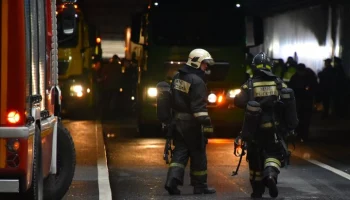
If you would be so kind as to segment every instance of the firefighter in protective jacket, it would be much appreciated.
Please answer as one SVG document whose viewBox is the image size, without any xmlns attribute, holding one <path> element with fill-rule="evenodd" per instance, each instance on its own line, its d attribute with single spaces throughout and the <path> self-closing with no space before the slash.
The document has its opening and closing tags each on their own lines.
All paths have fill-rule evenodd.
<svg viewBox="0 0 350 200">
<path fill-rule="evenodd" d="M 271 197 L 278 197 L 277 178 L 281 167 L 284 167 L 288 159 L 286 146 L 283 139 L 287 133 L 292 133 L 298 123 L 296 115 L 295 103 L 292 89 L 287 88 L 286 84 L 271 72 L 272 67 L 272 63 L 265 53 L 261 52 L 254 57 L 252 64 L 253 70 L 253 77 L 246 82 L 241 88 L 241 93 L 235 97 L 234 103 L 236 106 L 245 109 L 245 117 L 242 129 L 241 135 L 247 144 L 247 158 L 249 163 L 250 181 L 253 191 L 251 198 L 261 198 L 265 191 L 265 187 L 269 187 L 269 193 Z"/>
<path fill-rule="evenodd" d="M 173 151 L 173 156 L 169 168 L 165 188 L 170 195 L 178 195 L 181 191 L 176 187 L 183 184 L 185 168 L 190 158 L 190 173 L 191 185 L 194 187 L 193 194 L 208 194 L 215 193 L 216 190 L 207 186 L 207 168 L 206 145 L 207 141 L 206 137 L 202 132 L 202 126 L 211 126 L 211 121 L 207 109 L 207 91 L 205 77 L 208 66 L 213 64 L 214 62 L 210 54 L 205 49 L 195 49 L 190 52 L 187 63 L 183 67 L 179 69 L 177 74 L 173 77 L 171 85 L 172 100 L 173 120 L 175 124 L 175 130 L 173 134 L 174 143 L 175 147 Z"/>
</svg>

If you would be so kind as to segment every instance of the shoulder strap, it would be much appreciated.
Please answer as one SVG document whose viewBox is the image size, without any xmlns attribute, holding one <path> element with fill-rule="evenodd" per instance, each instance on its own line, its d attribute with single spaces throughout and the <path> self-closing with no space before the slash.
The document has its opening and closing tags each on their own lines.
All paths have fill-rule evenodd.
<svg viewBox="0 0 350 200">
<path fill-rule="evenodd" d="M 276 77 L 275 81 L 278 93 L 278 97 L 279 99 L 281 95 L 281 91 L 283 87 L 283 81 L 278 77 Z"/>
<path fill-rule="evenodd" d="M 252 78 L 249 78 L 248 81 L 248 87 L 249 97 L 249 101 L 253 101 L 254 99 L 253 84 Z"/>
</svg>

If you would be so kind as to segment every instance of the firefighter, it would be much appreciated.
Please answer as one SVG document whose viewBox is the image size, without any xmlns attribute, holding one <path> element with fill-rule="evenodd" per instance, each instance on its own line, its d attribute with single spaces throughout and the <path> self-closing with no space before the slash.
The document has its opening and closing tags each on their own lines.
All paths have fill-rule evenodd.
<svg viewBox="0 0 350 200">
<path fill-rule="evenodd" d="M 289 57 L 288 56 L 287 61 L 285 65 L 285 71 L 283 73 L 283 81 L 288 84 L 292 76 L 296 73 L 296 69 L 297 63 L 293 57 Z"/>
<path fill-rule="evenodd" d="M 214 63 L 213 59 L 209 53 L 203 49 L 195 49 L 190 52 L 187 63 L 183 66 L 173 78 L 171 84 L 173 119 L 175 126 L 173 136 L 175 146 L 172 159 L 168 171 L 165 188 L 170 195 L 180 195 L 180 190 L 176 187 L 183 184 L 185 168 L 190 158 L 190 174 L 191 184 L 194 188 L 192 193 L 196 194 L 211 194 L 216 192 L 216 190 L 207 186 L 207 165 L 206 148 L 207 140 L 201 131 L 203 126 L 211 127 L 211 120 L 208 114 L 207 105 L 207 91 L 205 77 L 208 71 L 208 66 Z"/>
<path fill-rule="evenodd" d="M 288 157 L 288 153 L 283 138 L 278 130 L 283 129 L 276 126 L 283 123 L 285 128 L 284 133 L 292 133 L 298 122 L 296 116 L 295 101 L 287 101 L 288 97 L 293 100 L 293 93 L 291 89 L 287 88 L 286 84 L 272 73 L 272 63 L 265 53 L 261 52 L 254 57 L 252 62 L 253 72 L 253 77 L 240 87 L 242 92 L 235 97 L 234 104 L 238 107 L 245 108 L 245 117 L 241 133 L 242 139 L 247 143 L 247 158 L 249 163 L 250 181 L 253 191 L 251 195 L 252 198 L 261 198 L 265 191 L 265 187 L 269 188 L 270 197 L 278 197 L 277 178 L 281 168 L 285 165 Z M 285 109 L 291 109 L 287 112 L 279 112 L 279 108 L 282 103 L 278 104 L 280 96 L 285 97 Z M 286 114 L 286 116 L 281 114 L 282 113 Z"/>
<path fill-rule="evenodd" d="M 245 65 L 246 71 L 246 76 L 247 78 L 245 79 L 249 79 L 248 78 L 253 76 L 253 72 L 251 68 L 251 65 L 253 57 L 254 57 L 253 54 L 249 53 L 246 53 Z"/>
</svg>

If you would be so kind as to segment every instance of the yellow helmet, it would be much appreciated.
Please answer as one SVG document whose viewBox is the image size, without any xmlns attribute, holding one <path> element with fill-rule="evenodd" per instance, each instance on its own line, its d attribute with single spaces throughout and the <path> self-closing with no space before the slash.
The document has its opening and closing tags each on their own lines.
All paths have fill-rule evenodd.
<svg viewBox="0 0 350 200">
<path fill-rule="evenodd" d="M 203 49 L 195 49 L 191 51 L 188 58 L 187 65 L 197 69 L 201 67 L 200 66 L 202 62 L 206 62 L 208 65 L 212 65 L 214 64 L 214 60 L 213 59 L 209 53 L 209 52 Z"/>
</svg>

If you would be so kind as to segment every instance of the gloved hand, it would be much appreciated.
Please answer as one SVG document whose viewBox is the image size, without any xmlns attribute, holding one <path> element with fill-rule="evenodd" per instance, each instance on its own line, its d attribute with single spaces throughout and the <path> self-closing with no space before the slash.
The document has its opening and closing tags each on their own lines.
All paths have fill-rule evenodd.
<svg viewBox="0 0 350 200">
<path fill-rule="evenodd" d="M 245 155 L 245 151 L 247 147 L 245 142 L 244 141 L 241 136 L 237 136 L 234 142 L 234 155 L 238 157 L 242 155 L 244 156 Z"/>
</svg>

